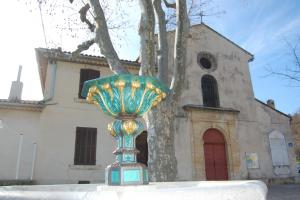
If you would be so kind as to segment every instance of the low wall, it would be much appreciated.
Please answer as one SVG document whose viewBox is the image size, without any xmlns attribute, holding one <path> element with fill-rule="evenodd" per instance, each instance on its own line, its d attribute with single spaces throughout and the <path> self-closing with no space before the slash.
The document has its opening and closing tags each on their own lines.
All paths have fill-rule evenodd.
<svg viewBox="0 0 300 200">
<path fill-rule="evenodd" d="M 133 186 L 112 186 L 92 184 L 84 185 L 51 185 L 29 186 L 14 186 L 0 187 L 0 199 L 13 200 L 17 199 L 20 200 L 29 200 L 42 199 L 61 200 L 66 199 L 70 200 L 77 199 L 94 200 L 98 199 L 113 200 L 133 200 L 137 199 L 150 200 L 156 199 L 173 200 L 194 200 L 198 199 L 213 200 L 219 200 L 223 199 L 230 200 L 266 200 L 266 197 L 268 189 L 264 183 L 260 181 L 202 181 L 196 182 L 164 182 L 150 183 L 149 185 Z"/>
</svg>

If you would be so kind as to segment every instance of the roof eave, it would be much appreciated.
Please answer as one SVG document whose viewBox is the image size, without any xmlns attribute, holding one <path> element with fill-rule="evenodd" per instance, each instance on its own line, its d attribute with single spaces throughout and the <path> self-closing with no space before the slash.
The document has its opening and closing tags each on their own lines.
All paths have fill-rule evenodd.
<svg viewBox="0 0 300 200">
<path fill-rule="evenodd" d="M 241 112 L 238 110 L 232 109 L 232 108 L 216 107 L 209 107 L 201 105 L 190 104 L 182 105 L 183 109 L 190 110 L 188 109 L 198 110 L 202 110 L 217 111 L 228 112 L 237 114 Z"/>
<path fill-rule="evenodd" d="M 11 102 L 7 101 L 5 102 L 0 102 L 0 109 L 5 109 L 22 110 L 38 111 L 42 111 L 42 109 L 47 105 L 43 104 L 39 104 L 39 102 L 36 102 L 36 104 L 32 103 L 26 103 L 25 101 L 19 102 Z"/>
<path fill-rule="evenodd" d="M 272 110 L 273 110 L 286 117 L 290 119 L 291 119 L 293 118 L 289 115 L 280 111 L 275 108 L 273 108 L 267 104 L 256 98 L 255 99 L 256 101 L 269 108 Z"/>
</svg>

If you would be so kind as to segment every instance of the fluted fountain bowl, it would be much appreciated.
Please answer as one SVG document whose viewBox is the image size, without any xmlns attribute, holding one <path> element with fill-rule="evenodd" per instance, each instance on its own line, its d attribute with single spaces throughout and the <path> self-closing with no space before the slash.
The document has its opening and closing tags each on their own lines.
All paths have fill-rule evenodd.
<svg viewBox="0 0 300 200">
<path fill-rule="evenodd" d="M 93 103 L 97 105 L 101 108 L 103 112 L 113 117 L 117 118 L 125 116 L 139 117 L 143 115 L 167 96 L 169 89 L 165 86 L 157 79 L 154 77 L 146 76 L 142 76 L 127 74 L 122 74 L 120 75 L 116 75 L 90 80 L 85 82 L 83 87 L 82 94 L 86 98 L 89 103 Z"/>
</svg>

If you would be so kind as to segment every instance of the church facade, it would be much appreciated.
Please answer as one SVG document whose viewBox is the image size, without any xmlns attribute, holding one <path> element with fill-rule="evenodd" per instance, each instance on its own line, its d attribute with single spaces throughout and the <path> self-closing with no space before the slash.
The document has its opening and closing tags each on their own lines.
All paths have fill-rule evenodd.
<svg viewBox="0 0 300 200">
<path fill-rule="evenodd" d="M 190 37 L 188 41 L 186 73 L 185 91 L 182 96 L 180 103 L 184 109 L 183 113 L 178 114 L 176 119 L 178 126 L 174 134 L 175 140 L 175 153 L 177 161 L 177 180 L 219 180 L 262 179 L 268 181 L 280 179 L 293 180 L 297 177 L 294 143 L 290 127 L 290 116 L 276 110 L 274 101 L 270 100 L 266 103 L 257 100 L 254 95 L 251 80 L 248 63 L 253 60 L 253 55 L 204 24 L 191 27 Z M 0 145 L 0 158 L 6 162 L 1 162 L 0 173 L 0 179 L 32 179 L 42 184 L 90 182 L 104 182 L 104 168 L 115 160 L 112 151 L 115 147 L 115 143 L 107 130 L 107 124 L 113 120 L 104 115 L 93 105 L 87 103 L 80 94 L 83 81 L 111 74 L 104 58 L 86 55 L 81 55 L 76 58 L 71 58 L 69 52 L 63 52 L 59 49 L 46 49 L 38 48 L 36 53 L 44 99 L 40 101 L 21 101 L 18 92 L 12 92 L 9 99 L 0 100 L 0 118 L 2 122 Z M 147 163 L 147 150 L 146 131 L 138 138 L 137 147 L 141 152 L 138 158 L 140 162 Z M 123 64 L 133 73 L 138 73 L 139 62 L 122 60 Z M 175 33 L 169 32 L 170 58 L 172 55 L 172 39 Z"/>
</svg>

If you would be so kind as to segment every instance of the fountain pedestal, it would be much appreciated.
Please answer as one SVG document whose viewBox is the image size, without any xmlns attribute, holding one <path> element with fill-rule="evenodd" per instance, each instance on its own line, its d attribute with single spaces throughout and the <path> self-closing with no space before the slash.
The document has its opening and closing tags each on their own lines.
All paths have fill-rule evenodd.
<svg viewBox="0 0 300 200">
<path fill-rule="evenodd" d="M 143 164 L 137 163 L 136 154 L 140 152 L 135 148 L 135 139 L 144 129 L 142 122 L 134 119 L 117 120 L 112 123 L 108 125 L 108 129 L 111 135 L 116 138 L 117 142 L 117 149 L 113 152 L 116 156 L 116 162 L 106 167 L 105 178 L 106 184 L 111 185 L 125 185 L 148 184 L 149 180 L 147 167 Z"/>
</svg>

